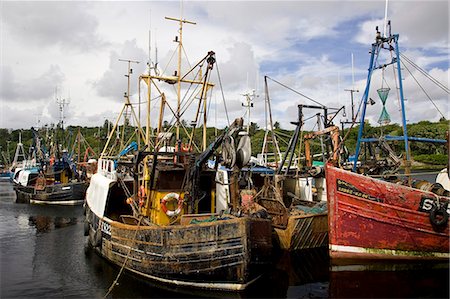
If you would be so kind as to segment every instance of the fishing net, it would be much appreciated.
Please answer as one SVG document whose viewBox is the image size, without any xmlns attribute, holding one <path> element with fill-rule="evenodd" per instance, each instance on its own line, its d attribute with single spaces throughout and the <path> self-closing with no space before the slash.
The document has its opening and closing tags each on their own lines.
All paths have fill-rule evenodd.
<svg viewBox="0 0 450 299">
<path fill-rule="evenodd" d="M 379 116 L 378 123 L 381 125 L 385 125 L 390 123 L 391 121 L 391 119 L 389 114 L 387 111 L 385 106 L 386 102 L 390 89 L 391 88 L 383 88 L 378 89 L 377 92 L 381 100 L 383 105 L 380 117 Z"/>
</svg>

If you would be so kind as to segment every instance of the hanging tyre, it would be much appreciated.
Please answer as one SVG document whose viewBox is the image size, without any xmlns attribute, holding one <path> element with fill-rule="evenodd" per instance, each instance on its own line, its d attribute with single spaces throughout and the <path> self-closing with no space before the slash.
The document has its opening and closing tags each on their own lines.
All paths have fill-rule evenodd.
<svg viewBox="0 0 450 299">
<path fill-rule="evenodd" d="M 432 225 L 435 230 L 439 230 L 443 229 L 447 226 L 449 218 L 449 214 L 447 213 L 447 209 L 448 203 L 444 203 L 446 204 L 438 205 L 434 205 L 432 209 L 430 211 L 429 218 Z"/>
<path fill-rule="evenodd" d="M 89 234 L 90 227 L 89 223 L 87 219 L 85 219 L 84 222 L 84 236 L 88 236 Z"/>
<path fill-rule="evenodd" d="M 94 237 L 94 241 L 93 246 L 95 247 L 99 247 L 101 245 L 102 239 L 102 233 L 100 227 L 95 233 Z"/>
</svg>

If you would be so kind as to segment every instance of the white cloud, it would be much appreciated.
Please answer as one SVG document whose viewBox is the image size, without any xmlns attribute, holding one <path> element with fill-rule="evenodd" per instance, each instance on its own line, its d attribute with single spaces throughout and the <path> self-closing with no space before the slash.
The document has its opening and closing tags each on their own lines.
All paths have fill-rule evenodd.
<svg viewBox="0 0 450 299">
<path fill-rule="evenodd" d="M 130 67 L 133 73 L 130 77 L 130 88 L 130 96 L 136 92 L 136 78 L 146 70 L 146 53 L 136 45 L 136 40 L 131 41 L 125 41 L 123 45 L 117 46 L 116 49 L 119 48 L 119 53 L 115 50 L 110 52 L 109 59 L 109 69 L 105 71 L 100 79 L 92 83 L 94 88 L 100 96 L 108 98 L 119 99 L 122 103 L 124 98 L 120 97 L 127 91 L 127 78 L 123 76 L 128 75 L 128 62 L 123 60 L 137 61 L 139 63 L 130 62 Z"/>
<path fill-rule="evenodd" d="M 18 102 L 22 103 L 27 102 L 34 102 L 47 99 L 51 97 L 54 98 L 55 94 L 55 88 L 63 83 L 65 79 L 65 76 L 58 65 L 50 65 L 48 69 L 42 74 L 40 74 L 36 77 L 32 76 L 26 76 L 23 78 L 16 78 L 15 74 L 10 66 L 2 66 L 1 72 L 2 76 L 0 95 L 3 99 L 1 100 Z"/>
<path fill-rule="evenodd" d="M 39 112 L 48 122 L 58 116 L 54 103 L 54 91 L 56 86 L 65 91 L 62 96 L 70 94 L 71 102 L 67 110 L 67 123 L 89 125 L 102 125 L 105 116 L 111 119 L 111 114 L 119 112 L 123 102 L 123 93 L 126 89 L 126 63 L 118 62 L 118 58 L 140 60 L 140 65 L 133 65 L 134 72 L 131 83 L 133 101 L 136 101 L 136 77 L 145 70 L 148 53 L 148 31 L 151 23 L 153 58 L 157 44 L 160 67 L 165 68 L 176 46 L 172 41 L 177 33 L 178 23 L 164 20 L 165 16 L 180 17 L 180 3 L 176 1 L 98 2 L 12 2 L 1 3 L 1 64 L 0 93 L 2 106 L 8 111 L 8 117 L 2 117 L 2 127 L 27 127 L 35 121 L 19 123 L 15 120 L 27 109 Z M 350 52 L 354 52 L 358 59 L 355 65 L 356 86 L 360 91 L 355 102 L 361 97 L 367 74 L 368 57 L 367 52 L 374 37 L 374 28 L 378 25 L 382 29 L 384 13 L 384 2 L 376 1 L 236 1 L 231 3 L 222 1 L 185 1 L 183 5 L 183 18 L 197 22 L 197 25 L 185 24 L 183 32 L 184 49 L 192 64 L 211 50 L 215 50 L 230 119 L 244 114 L 242 94 L 256 88 L 260 94 L 252 110 L 252 120 L 264 127 L 264 93 L 263 76 L 268 75 L 294 89 L 329 106 L 349 105 L 349 94 L 343 90 L 351 86 Z M 394 32 L 400 34 L 401 51 L 448 86 L 449 24 L 448 1 L 391 1 L 389 5 L 388 17 L 392 19 Z M 286 127 L 297 118 L 296 104 L 308 102 L 272 82 L 269 87 L 275 119 Z M 425 98 L 419 95 L 423 91 L 404 80 L 410 106 L 428 109 L 426 113 L 412 109 L 407 110 L 410 121 L 419 120 L 424 116 L 438 118 Z M 217 99 L 218 123 L 224 125 L 226 120 L 217 76 L 212 76 L 216 85 L 212 99 Z M 448 97 L 438 93 L 439 89 L 426 85 L 436 103 L 444 114 L 448 114 Z M 174 88 L 167 92 L 170 103 L 174 105 Z M 367 114 L 376 122 L 378 111 L 372 110 Z M 171 74 L 177 68 L 172 63 L 165 74 Z M 154 120 L 159 108 L 155 101 L 153 106 Z M 211 103 L 210 120 L 215 113 Z M 377 87 L 380 81 L 374 80 L 373 87 Z M 324 46 L 325 39 L 334 41 Z M 31 103 L 27 108 L 19 103 Z"/>
<path fill-rule="evenodd" d="M 6 29 L 10 34 L 10 38 L 19 40 L 24 45 L 34 47 L 48 47 L 59 46 L 65 51 L 80 51 L 85 52 L 103 46 L 103 43 L 96 33 L 98 22 L 94 15 L 87 13 L 90 11 L 91 5 L 87 2 L 31 2 L 11 1 L 2 4 L 4 22 Z"/>
</svg>

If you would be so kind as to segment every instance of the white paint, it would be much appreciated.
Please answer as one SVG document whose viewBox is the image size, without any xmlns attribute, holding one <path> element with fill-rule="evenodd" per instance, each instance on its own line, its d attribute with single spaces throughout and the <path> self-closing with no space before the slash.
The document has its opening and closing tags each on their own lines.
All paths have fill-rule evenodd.
<svg viewBox="0 0 450 299">
<path fill-rule="evenodd" d="M 86 200 L 89 207 L 98 217 L 104 217 L 104 212 L 106 205 L 108 194 L 110 186 L 116 181 L 104 176 L 100 173 L 95 173 L 92 177 L 88 188 L 86 194 Z"/>
<path fill-rule="evenodd" d="M 445 169 L 441 170 L 436 179 L 436 182 L 442 185 L 444 189 L 450 191 L 450 180 L 448 174 L 447 168 L 443 168 Z"/>
<path fill-rule="evenodd" d="M 230 200 L 229 195 L 230 194 L 229 187 L 229 180 L 228 171 L 223 169 L 218 169 L 216 173 L 216 208 L 214 212 L 219 213 L 228 209 L 228 205 Z"/>
<path fill-rule="evenodd" d="M 330 245 L 331 251 L 339 252 L 354 253 L 369 254 L 371 253 L 379 255 L 396 256 L 401 257 L 414 256 L 419 258 L 422 257 L 450 258 L 450 253 L 432 252 L 426 252 L 426 256 L 422 252 L 416 251 L 408 251 L 389 249 L 381 249 L 367 248 L 351 246 L 337 245 Z"/>
<path fill-rule="evenodd" d="M 71 200 L 53 201 L 48 201 L 50 200 L 45 201 L 39 200 L 35 200 L 31 199 L 30 202 L 30 203 L 35 204 L 40 204 L 59 205 L 79 205 L 83 203 L 85 201 L 83 200 Z"/>
<path fill-rule="evenodd" d="M 313 185 L 313 178 L 311 177 L 307 177 L 309 178 L 299 178 L 298 181 L 298 186 L 300 190 L 300 197 L 302 200 L 313 201 L 312 189 Z"/>
</svg>

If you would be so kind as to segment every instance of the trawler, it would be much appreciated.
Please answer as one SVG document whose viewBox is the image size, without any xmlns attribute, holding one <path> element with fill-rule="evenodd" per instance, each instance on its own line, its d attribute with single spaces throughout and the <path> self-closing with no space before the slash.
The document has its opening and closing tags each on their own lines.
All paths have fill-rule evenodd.
<svg viewBox="0 0 450 299">
<path fill-rule="evenodd" d="M 260 209 L 243 210 L 236 180 L 230 183 L 231 190 L 227 197 L 217 197 L 215 185 L 216 169 L 207 167 L 208 160 L 214 156 L 218 164 L 219 158 L 236 173 L 248 162 L 247 153 L 250 149 L 242 145 L 236 145 L 235 138 L 249 141 L 249 137 L 238 135 L 243 126 L 243 119 L 237 119 L 207 146 L 206 135 L 206 111 L 208 94 L 214 85 L 208 81 L 216 61 L 215 54 L 212 50 L 190 70 L 183 74 L 181 64 L 183 24 L 196 24 L 183 19 L 166 18 L 179 23 L 179 35 L 174 39 L 178 46 L 178 69 L 170 76 L 161 75 L 157 67 L 149 68 L 148 74 L 140 75 L 139 80 L 147 86 L 146 123 L 145 132 L 140 123 L 140 109 L 137 113 L 130 101 L 129 90 L 126 94 L 124 107 L 110 134 L 98 163 L 97 173 L 92 176 L 86 197 L 85 208 L 85 235 L 96 252 L 119 267 L 148 279 L 171 285 L 216 290 L 238 291 L 244 289 L 262 275 L 270 261 L 272 245 L 271 240 L 271 223 Z M 199 113 L 203 112 L 202 145 L 198 146 L 195 141 L 196 125 L 189 131 L 181 120 L 183 108 L 182 86 L 187 84 L 196 90 L 190 92 L 194 96 L 186 102 L 198 102 L 196 120 L 200 120 Z M 133 115 L 135 126 L 131 137 L 114 152 L 110 144 L 122 116 Z M 161 105 L 158 125 L 152 135 L 150 120 L 151 102 L 159 98 Z M 176 89 L 177 108 L 172 108 L 160 82 Z M 175 123 L 170 127 L 163 128 L 164 111 L 167 107 L 171 110 Z M 228 153 L 219 157 L 217 151 L 221 147 Z M 130 66 L 133 61 L 128 60 L 128 81 L 132 72 Z M 197 75 L 190 77 L 195 70 Z M 120 137 L 126 139 L 123 133 Z"/>
</svg>

